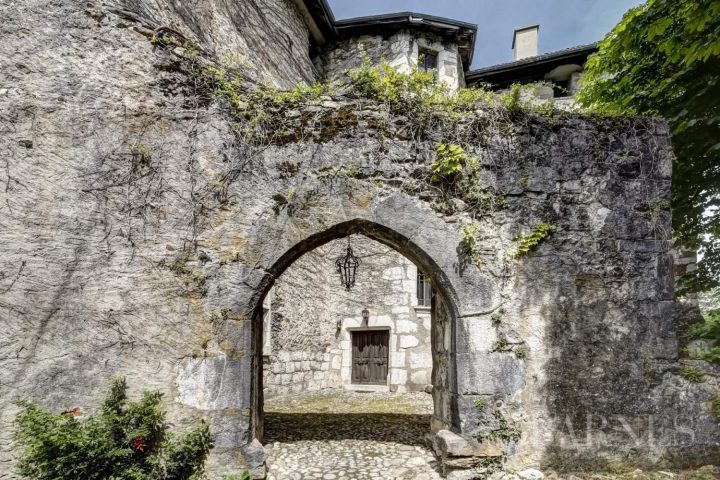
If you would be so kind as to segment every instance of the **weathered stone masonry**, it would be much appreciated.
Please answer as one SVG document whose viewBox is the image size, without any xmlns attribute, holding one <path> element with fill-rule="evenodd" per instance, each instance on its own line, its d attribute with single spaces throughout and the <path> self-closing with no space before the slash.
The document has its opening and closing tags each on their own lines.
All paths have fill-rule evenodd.
<svg viewBox="0 0 720 480">
<path fill-rule="evenodd" d="M 270 324 L 265 318 L 264 379 L 265 396 L 270 396 L 332 388 L 347 388 L 351 387 L 351 334 L 362 327 L 361 310 L 366 307 L 369 312 L 368 329 L 389 329 L 389 368 L 386 388 L 399 392 L 424 390 L 431 382 L 432 361 L 430 347 L 430 308 L 418 307 L 416 293 L 417 267 L 393 249 L 356 234 L 351 240 L 352 247 L 362 261 L 356 284 L 349 292 L 341 285 L 335 267 L 335 259 L 346 252 L 347 241 L 338 240 L 307 253 L 290 266 L 276 282 L 271 295 Z M 267 345 L 267 335 L 272 343 Z"/>
<path fill-rule="evenodd" d="M 260 472 L 263 452 L 251 439 L 262 434 L 260 303 L 274 280 L 297 258 L 323 243 L 357 232 L 394 248 L 431 274 L 438 291 L 432 327 L 434 427 L 482 437 L 500 431 L 509 465 L 604 466 L 615 461 L 654 465 L 699 463 L 718 460 L 718 424 L 707 406 L 717 382 L 717 367 L 696 361 L 707 381 L 692 385 L 678 375 L 671 258 L 666 241 L 669 237 L 670 146 L 664 123 L 646 119 L 552 117 L 521 113 L 504 122 L 489 122 L 493 112 L 481 108 L 467 119 L 466 151 L 481 158 L 480 184 L 503 198 L 505 206 L 476 217 L 481 255 L 477 267 L 458 258 L 460 231 L 471 219 L 456 200 L 453 209 L 438 209 L 438 189 L 428 184 L 434 149 L 445 133 L 431 127 L 414 136 L 416 126 L 370 101 L 348 98 L 326 99 L 288 113 L 288 128 L 303 129 L 297 140 L 256 150 L 234 136 L 222 104 L 193 96 L 193 79 L 178 69 L 175 54 L 148 41 L 153 28 L 172 24 L 219 57 L 242 51 L 251 36 L 269 57 L 248 55 L 248 73 L 268 74 L 284 87 L 314 77 L 309 58 L 286 51 L 288 42 L 268 39 L 269 32 L 291 36 L 296 49 L 304 41 L 298 13 L 286 2 L 198 2 L 191 12 L 162 1 L 154 7 L 138 2 L 113 0 L 100 5 L 32 1 L 0 6 L 0 131 L 0 423 L 0 478 L 13 478 L 12 401 L 26 398 L 58 411 L 77 406 L 85 412 L 96 408 L 110 376 L 123 374 L 136 391 L 149 388 L 162 391 L 173 422 L 180 426 L 204 418 L 211 423 L 217 442 L 209 463 L 210 474 L 235 473 L 242 457 Z M 517 237 L 543 221 L 554 225 L 553 233 L 528 257 L 508 261 Z M 622 425 L 625 420 L 654 426 L 652 440 L 639 441 Z M 329 179 L 317 174 L 325 168 L 359 167 L 361 176 Z M 343 128 L 328 133 L 323 123 L 343 115 Z M 295 191 L 292 202 L 279 207 L 276 197 Z M 586 437 L 587 416 L 597 420 Z M 254 15 L 269 9 L 279 16 Z"/>
</svg>

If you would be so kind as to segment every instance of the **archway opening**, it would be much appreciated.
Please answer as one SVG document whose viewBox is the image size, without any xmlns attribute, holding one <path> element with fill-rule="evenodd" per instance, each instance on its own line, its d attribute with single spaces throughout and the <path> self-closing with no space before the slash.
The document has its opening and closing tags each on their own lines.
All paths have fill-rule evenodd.
<svg viewBox="0 0 720 480">
<path fill-rule="evenodd" d="M 254 315 L 254 433 L 268 448 L 270 473 L 274 448 L 282 449 L 285 462 L 288 457 L 288 442 L 296 443 L 294 448 L 311 456 L 313 442 L 376 440 L 376 446 L 386 453 L 379 457 L 388 457 L 386 441 L 407 447 L 408 458 L 385 458 L 398 463 L 401 470 L 423 459 L 430 465 L 427 434 L 443 429 L 456 429 L 458 425 L 455 403 L 454 321 L 455 315 L 449 282 L 433 260 L 413 243 L 389 229 L 370 222 L 355 221 L 342 224 L 303 241 L 281 256 L 272 270 L 274 281 L 267 287 Z M 349 243 L 361 263 L 355 285 L 347 291 L 336 266 L 336 259 L 345 254 Z M 361 461 L 347 457 L 348 466 L 339 461 L 338 468 L 349 468 Z"/>
</svg>

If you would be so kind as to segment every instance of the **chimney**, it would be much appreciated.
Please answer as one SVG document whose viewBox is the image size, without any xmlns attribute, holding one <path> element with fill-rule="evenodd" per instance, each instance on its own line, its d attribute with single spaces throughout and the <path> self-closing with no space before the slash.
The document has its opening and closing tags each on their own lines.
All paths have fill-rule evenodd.
<svg viewBox="0 0 720 480">
<path fill-rule="evenodd" d="M 533 25 L 519 28 L 514 31 L 512 47 L 514 51 L 514 60 L 520 60 L 526 58 L 537 56 L 538 52 L 538 37 L 539 25 Z"/>
</svg>

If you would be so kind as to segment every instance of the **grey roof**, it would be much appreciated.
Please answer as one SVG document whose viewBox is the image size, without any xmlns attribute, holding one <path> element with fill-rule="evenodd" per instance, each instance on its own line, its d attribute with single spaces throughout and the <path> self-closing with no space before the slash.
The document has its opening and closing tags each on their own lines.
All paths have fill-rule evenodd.
<svg viewBox="0 0 720 480">
<path fill-rule="evenodd" d="M 476 30 L 478 25 L 470 23 L 442 17 L 407 11 L 403 12 L 360 17 L 338 20 L 335 23 L 338 28 L 360 25 L 365 25 L 394 23 L 398 21 L 406 21 L 414 24 L 435 25 L 440 27 L 453 29 L 464 28 Z"/>
<path fill-rule="evenodd" d="M 477 30 L 477 25 L 452 19 L 414 12 L 400 12 L 388 14 L 352 18 L 335 21 L 335 27 L 340 37 L 346 37 L 368 33 L 386 32 L 408 27 L 421 28 L 453 40 L 458 45 L 459 51 L 466 69 L 470 66 L 474 52 L 475 38 Z"/>
<path fill-rule="evenodd" d="M 528 66 L 554 62 L 560 60 L 571 57 L 575 57 L 584 55 L 588 56 L 598 50 L 598 43 L 592 43 L 590 44 L 580 45 L 560 50 L 518 60 L 476 69 L 467 73 L 466 77 L 475 77 L 487 74 L 496 73 L 518 69 Z"/>
<path fill-rule="evenodd" d="M 319 29 L 326 38 L 331 39 L 336 36 L 335 23 L 334 15 L 326 0 L 303 0 L 304 3 L 309 12 Z"/>
</svg>

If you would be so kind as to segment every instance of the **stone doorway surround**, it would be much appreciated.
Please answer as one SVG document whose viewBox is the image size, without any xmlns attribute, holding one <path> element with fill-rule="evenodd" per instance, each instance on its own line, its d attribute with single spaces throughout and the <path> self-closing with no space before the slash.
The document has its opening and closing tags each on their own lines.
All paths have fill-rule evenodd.
<svg viewBox="0 0 720 480">
<path fill-rule="evenodd" d="M 348 381 L 347 388 L 351 390 L 389 391 L 388 385 L 390 378 L 390 374 L 393 363 L 392 358 L 393 345 L 396 341 L 393 337 L 392 329 L 388 326 L 369 324 L 373 323 L 373 317 L 371 316 L 368 321 L 368 326 L 351 327 L 343 328 L 342 337 L 342 342 L 349 341 L 350 353 L 348 356 L 343 348 L 343 356 L 341 366 L 341 377 L 343 381 Z M 388 333 L 388 373 L 384 384 L 365 384 L 353 383 L 352 374 L 353 355 L 352 342 L 353 335 L 357 332 L 372 332 L 375 331 L 382 331 Z"/>
<path fill-rule="evenodd" d="M 351 383 L 355 384 L 378 385 L 387 385 L 389 380 L 390 366 L 390 330 L 386 328 L 379 329 L 371 328 L 359 329 L 349 333 L 351 341 Z M 360 366 L 361 360 L 365 353 L 366 348 L 360 349 L 365 340 L 368 344 L 369 350 L 366 358 L 367 370 Z"/>
<path fill-rule="evenodd" d="M 252 429 L 255 439 L 244 450 L 246 464 L 259 474 L 264 467 L 261 442 L 264 436 L 263 419 L 262 372 L 263 318 L 263 299 L 272 286 L 272 280 L 279 277 L 286 268 L 305 253 L 327 242 L 353 234 L 359 233 L 395 249 L 412 261 L 432 278 L 437 286 L 431 309 L 431 346 L 433 363 L 432 390 L 434 409 L 428 432 L 451 428 L 459 430 L 456 393 L 456 378 L 453 349 L 455 344 L 451 337 L 454 333 L 454 320 L 457 316 L 457 310 L 452 300 L 456 295 L 445 271 L 424 250 L 402 234 L 381 224 L 360 219 L 355 219 L 338 225 L 310 237 L 287 250 L 269 270 L 274 276 L 262 285 L 262 295 L 256 301 L 253 318 L 252 411 Z M 392 325 L 375 325 L 371 318 L 368 327 L 346 326 L 343 330 L 348 342 L 352 331 L 366 331 L 382 327 L 389 331 Z M 349 377 L 351 364 L 351 349 L 347 349 L 347 359 L 343 358 L 343 370 Z M 389 335 L 390 343 L 398 340 Z M 388 377 L 393 374 L 390 367 Z"/>
</svg>

